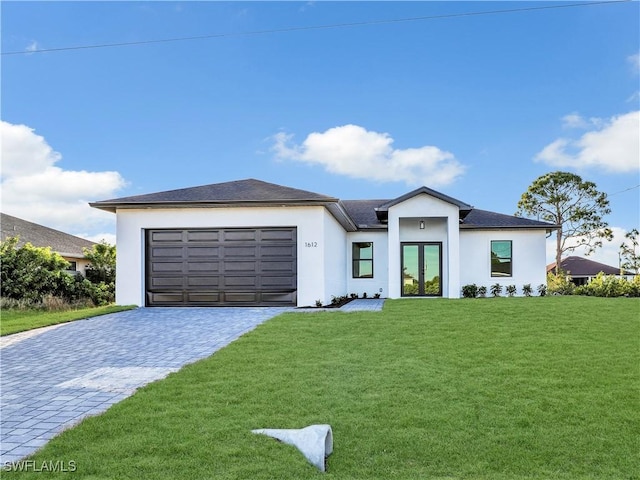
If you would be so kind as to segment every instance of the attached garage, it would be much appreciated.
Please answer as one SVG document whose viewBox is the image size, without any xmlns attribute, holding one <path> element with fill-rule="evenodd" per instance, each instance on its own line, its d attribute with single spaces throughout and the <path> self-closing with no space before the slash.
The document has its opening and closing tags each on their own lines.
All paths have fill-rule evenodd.
<svg viewBox="0 0 640 480">
<path fill-rule="evenodd" d="M 233 228 L 151 229 L 145 230 L 145 301 L 147 306 L 295 306 L 297 301 L 297 229 L 293 227 L 275 227 L 271 228 Z"/>
</svg>

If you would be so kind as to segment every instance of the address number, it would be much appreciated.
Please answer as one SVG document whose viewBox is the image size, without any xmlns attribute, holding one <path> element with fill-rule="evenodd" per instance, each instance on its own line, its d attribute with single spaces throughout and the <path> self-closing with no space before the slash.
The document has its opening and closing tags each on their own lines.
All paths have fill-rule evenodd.
<svg viewBox="0 0 640 480">
<path fill-rule="evenodd" d="M 316 248 L 318 246 L 318 242 L 306 242 L 304 243 L 305 247 L 310 248 Z"/>
</svg>

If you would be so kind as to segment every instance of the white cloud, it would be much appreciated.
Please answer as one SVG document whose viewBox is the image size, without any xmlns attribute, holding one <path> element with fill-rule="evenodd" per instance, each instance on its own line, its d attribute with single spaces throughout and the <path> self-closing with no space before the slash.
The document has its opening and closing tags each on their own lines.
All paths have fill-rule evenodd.
<svg viewBox="0 0 640 480">
<path fill-rule="evenodd" d="M 33 40 L 26 48 L 25 50 L 28 52 L 34 52 L 40 49 L 41 48 L 37 41 Z"/>
<path fill-rule="evenodd" d="M 84 233 L 76 233 L 75 235 L 82 238 L 98 243 L 104 241 L 109 244 L 114 245 L 116 244 L 116 235 L 112 233 L 100 233 L 91 235 Z"/>
<path fill-rule="evenodd" d="M 2 194 L 2 211 L 20 218 L 71 233 L 79 231 L 99 231 L 108 227 L 113 228 L 115 221 L 115 215 L 89 207 L 87 202 L 115 196 L 117 191 L 126 184 L 120 173 L 113 171 L 95 172 L 65 170 L 55 165 L 62 159 L 61 154 L 53 150 L 42 136 L 36 134 L 32 128 L 0 121 L 0 127 L 2 170 L 1 182 Z"/>
<path fill-rule="evenodd" d="M 585 129 L 594 127 L 599 128 L 603 125 L 603 120 L 598 118 L 593 117 L 588 119 L 586 119 L 577 113 L 574 113 L 567 115 L 562 118 L 563 128 L 570 129 Z"/>
<path fill-rule="evenodd" d="M 609 120 L 603 121 L 598 125 L 598 119 L 590 119 L 589 121 L 596 129 L 589 131 L 577 140 L 562 138 L 555 140 L 536 155 L 535 161 L 543 162 L 555 167 L 572 167 L 577 169 L 590 168 L 598 168 L 608 172 L 619 173 L 637 171 L 640 167 L 640 110 L 614 117 Z M 571 122 L 578 123 L 578 118 L 572 118 Z"/>
<path fill-rule="evenodd" d="M 419 185 L 438 186 L 450 184 L 464 173 L 465 167 L 458 162 L 453 154 L 433 146 L 403 149 L 394 149 L 392 145 L 394 141 L 388 134 L 369 131 L 359 125 L 345 125 L 328 129 L 321 133 L 317 132 L 311 133 L 300 145 L 292 144 L 293 135 L 280 132 L 272 137 L 274 144 L 272 148 L 278 159 L 286 159 L 323 167 L 329 172 L 350 177 L 368 179 L 379 181 L 403 181 L 409 185 Z"/>
</svg>

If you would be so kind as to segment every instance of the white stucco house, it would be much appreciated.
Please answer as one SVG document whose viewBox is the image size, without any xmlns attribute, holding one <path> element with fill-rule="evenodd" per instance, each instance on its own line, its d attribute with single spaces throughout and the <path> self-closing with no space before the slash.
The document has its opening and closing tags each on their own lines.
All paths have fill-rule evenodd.
<svg viewBox="0 0 640 480">
<path fill-rule="evenodd" d="M 398 198 L 387 200 L 344 200 L 252 179 L 243 180 L 94 202 L 91 206 L 115 213 L 117 217 L 117 266 L 116 299 L 118 303 L 145 306 L 314 305 L 317 300 L 328 304 L 332 297 L 358 293 L 392 298 L 411 297 L 434 297 L 459 298 L 464 284 L 517 286 L 519 293 L 524 284 L 538 285 L 546 282 L 545 237 L 556 225 L 477 209 L 466 203 L 423 186 Z"/>
</svg>

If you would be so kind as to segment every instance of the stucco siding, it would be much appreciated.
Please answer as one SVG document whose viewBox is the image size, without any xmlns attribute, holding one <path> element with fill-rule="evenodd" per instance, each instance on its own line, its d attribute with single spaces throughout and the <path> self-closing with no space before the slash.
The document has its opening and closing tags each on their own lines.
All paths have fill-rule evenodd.
<svg viewBox="0 0 640 480">
<path fill-rule="evenodd" d="M 329 212 L 325 210 L 323 216 L 323 242 L 322 249 L 324 256 L 324 296 L 315 298 L 313 302 L 308 302 L 307 305 L 313 305 L 317 299 L 321 299 L 325 305 L 330 302 L 332 296 L 340 296 L 345 294 L 347 289 L 346 286 L 346 232 Z"/>
<path fill-rule="evenodd" d="M 546 260 L 545 241 L 546 235 L 544 230 L 513 230 L 501 229 L 499 230 L 480 230 L 476 231 L 462 230 L 460 234 L 460 244 L 461 286 L 474 283 L 478 286 L 485 286 L 488 290 L 491 285 L 498 283 L 504 287 L 508 285 L 515 285 L 518 290 L 518 295 L 522 295 L 522 286 L 529 283 L 535 292 L 538 285 L 546 283 Z M 512 276 L 506 277 L 491 277 L 491 240 L 512 240 Z"/>
<path fill-rule="evenodd" d="M 297 257 L 298 305 L 311 305 L 317 297 L 324 299 L 329 294 L 325 291 L 325 260 L 323 252 L 324 233 L 317 226 L 324 226 L 326 210 L 319 206 L 304 207 L 216 208 L 140 209 L 117 209 L 117 261 L 116 300 L 118 304 L 144 305 L 144 233 L 145 229 L 227 227 L 227 228 L 280 226 L 297 228 Z M 305 242 L 317 242 L 319 247 L 313 248 L 305 247 Z"/>
<path fill-rule="evenodd" d="M 372 231 L 370 232 L 362 231 L 360 232 L 348 232 L 346 240 L 346 251 L 347 255 L 346 268 L 347 287 L 346 292 L 350 294 L 355 293 L 361 296 L 365 293 L 370 297 L 377 293 L 384 297 L 388 297 L 388 240 L 386 232 L 380 232 Z M 352 244 L 355 242 L 373 242 L 373 278 L 353 278 L 352 259 Z"/>
</svg>

